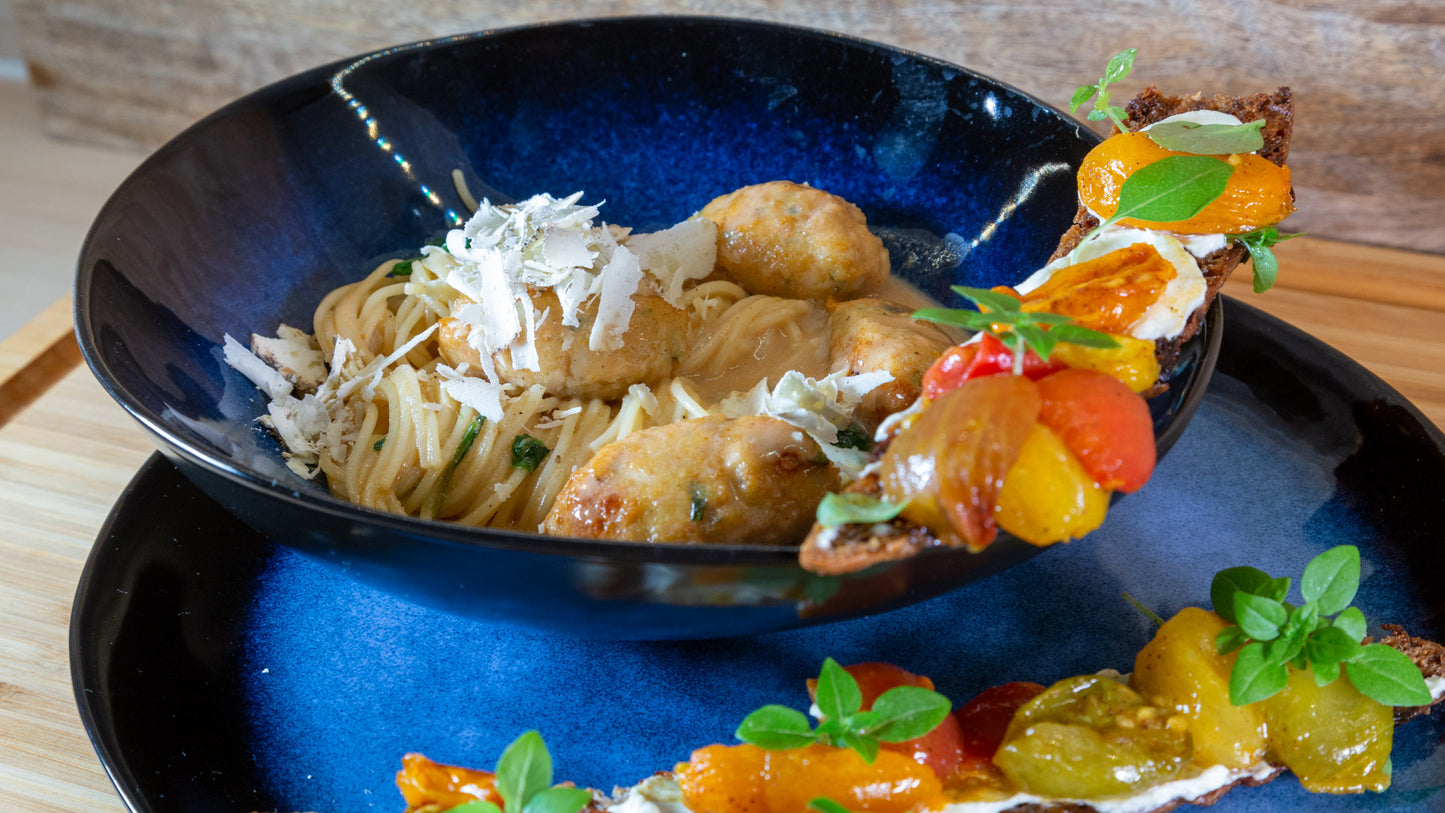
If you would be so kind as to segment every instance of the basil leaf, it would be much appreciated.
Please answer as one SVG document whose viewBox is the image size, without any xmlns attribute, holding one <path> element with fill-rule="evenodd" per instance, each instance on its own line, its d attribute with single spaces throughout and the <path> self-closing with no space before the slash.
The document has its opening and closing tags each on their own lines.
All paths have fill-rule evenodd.
<svg viewBox="0 0 1445 813">
<path fill-rule="evenodd" d="M 1361 567 L 1359 549 L 1351 545 L 1342 545 L 1318 554 L 1305 568 L 1300 586 L 1302 595 L 1307 602 L 1317 602 L 1321 613 L 1332 615 L 1344 611 L 1353 600 L 1359 585 Z"/>
<path fill-rule="evenodd" d="M 816 510 L 816 521 L 827 528 L 851 523 L 870 524 L 890 521 L 899 515 L 907 503 L 894 503 L 857 492 L 827 493 L 820 502 Z"/>
<path fill-rule="evenodd" d="M 735 735 L 739 740 L 770 750 L 782 750 L 806 746 L 816 741 L 809 718 L 801 712 L 785 706 L 770 704 L 758 709 L 747 716 L 737 728 Z"/>
<path fill-rule="evenodd" d="M 1203 124 L 1187 121 L 1169 121 L 1153 125 L 1145 131 L 1151 140 L 1168 150 L 1203 155 L 1224 155 L 1256 152 L 1265 145 L 1261 131 L 1265 123 L 1262 118 L 1252 122 L 1239 124 Z"/>
<path fill-rule="evenodd" d="M 1351 684 L 1367 696 L 1385 705 L 1407 707 L 1430 704 L 1432 698 L 1419 669 L 1410 658 L 1397 650 L 1383 644 L 1374 643 L 1363 647 L 1347 662 L 1345 673 Z"/>
<path fill-rule="evenodd" d="M 1238 707 L 1271 697 L 1286 685 L 1288 678 L 1286 665 L 1269 663 L 1265 660 L 1263 644 L 1251 643 L 1241 649 L 1230 679 L 1230 702 Z"/>
<path fill-rule="evenodd" d="M 472 800 L 446 809 L 442 813 L 502 813 L 501 808 L 492 802 L 484 800 Z"/>
<path fill-rule="evenodd" d="M 1219 654 L 1226 655 L 1238 649 L 1249 642 L 1249 637 L 1240 627 L 1231 625 L 1222 630 L 1216 637 L 1216 648 Z"/>
<path fill-rule="evenodd" d="M 1354 641 L 1359 644 L 1365 636 L 1367 625 L 1364 615 L 1358 608 L 1350 607 L 1339 614 L 1334 620 L 1332 626 L 1343 631 Z"/>
<path fill-rule="evenodd" d="M 1253 281 L 1252 285 L 1254 293 L 1263 293 L 1272 288 L 1277 279 L 1278 271 L 1278 261 L 1273 251 L 1268 247 L 1252 243 L 1246 243 L 1245 245 L 1250 254 L 1253 273 Z"/>
<path fill-rule="evenodd" d="M 503 810 L 522 811 L 528 799 L 551 785 L 553 770 L 552 759 L 541 736 L 536 730 L 530 730 L 521 735 L 505 749 L 496 764 L 496 789 L 503 799 Z"/>
<path fill-rule="evenodd" d="M 867 451 L 871 450 L 873 443 L 872 437 L 861 427 L 856 424 L 853 424 L 839 431 L 833 445 L 840 448 Z"/>
<path fill-rule="evenodd" d="M 1327 686 L 1335 681 L 1341 673 L 1341 664 L 1337 661 L 1332 662 L 1326 661 L 1312 664 L 1312 675 L 1315 681 L 1316 685 L 1322 687 Z"/>
<path fill-rule="evenodd" d="M 1103 85 L 1115 82 L 1124 78 L 1131 72 L 1134 61 L 1137 55 L 1137 48 L 1132 48 L 1120 52 L 1112 57 L 1107 65 L 1103 79 Z"/>
<path fill-rule="evenodd" d="M 529 800 L 523 809 L 523 813 L 578 813 L 592 801 L 592 794 L 584 789 L 572 787 L 552 787 L 540 791 Z"/>
<path fill-rule="evenodd" d="M 1239 625 L 1249 637 L 1257 641 L 1271 641 L 1280 634 L 1280 628 L 1288 619 L 1288 612 L 1281 603 L 1270 598 L 1246 593 L 1235 593 L 1234 598 L 1234 611 Z"/>
<path fill-rule="evenodd" d="M 987 289 L 964 286 L 951 286 L 951 290 L 971 301 L 982 309 L 998 313 L 1020 312 L 1022 305 L 1020 300 L 1008 294 Z"/>
<path fill-rule="evenodd" d="M 410 276 L 413 271 L 413 267 L 414 260 L 404 260 L 393 265 L 389 273 L 392 277 L 403 277 Z"/>
<path fill-rule="evenodd" d="M 1231 623 L 1238 623 L 1234 611 L 1234 594 L 1239 593 L 1254 593 L 1271 582 L 1271 576 L 1258 569 L 1247 566 L 1241 566 L 1218 571 L 1211 582 L 1210 596 L 1215 612 Z"/>
<path fill-rule="evenodd" d="M 1176 155 L 1163 158 L 1134 171 L 1120 187 L 1117 210 L 1105 225 L 1127 218 L 1148 222 L 1165 223 L 1186 220 L 1195 216 L 1223 193 L 1234 170 L 1231 164 L 1216 158 L 1205 156 Z"/>
<path fill-rule="evenodd" d="M 1075 113 L 1080 106 L 1091 98 L 1098 92 L 1100 86 L 1093 84 L 1078 87 L 1074 92 L 1071 98 L 1069 107 L 1070 113 Z"/>
<path fill-rule="evenodd" d="M 884 742 L 902 742 L 923 736 L 938 727 L 951 712 L 951 702 L 939 693 L 918 686 L 898 686 L 886 691 L 875 700 L 872 709 L 879 717 L 878 722 L 869 726 L 864 733 Z"/>
<path fill-rule="evenodd" d="M 1120 347 L 1117 339 L 1109 334 L 1072 324 L 1063 324 L 1049 329 L 1049 333 L 1057 341 L 1085 347 L 1106 349 Z"/>
<path fill-rule="evenodd" d="M 1305 643 L 1305 652 L 1311 664 L 1317 669 L 1324 663 L 1337 664 L 1352 657 L 1360 648 L 1360 644 L 1345 631 L 1335 627 L 1328 627 L 1315 632 Z"/>
<path fill-rule="evenodd" d="M 443 471 L 440 481 L 433 495 L 431 503 L 431 512 L 433 516 L 439 515 L 444 505 L 446 496 L 450 488 L 456 469 L 461 463 L 472 446 L 485 421 L 485 417 L 478 414 L 472 418 L 451 459 Z"/>
<path fill-rule="evenodd" d="M 689 517 L 691 521 L 696 522 L 702 521 L 705 517 L 705 512 L 707 501 L 707 496 L 705 491 L 699 483 L 691 482 L 688 487 L 689 491 L 690 509 Z"/>
<path fill-rule="evenodd" d="M 933 307 L 916 310 L 911 317 L 916 320 L 922 320 L 959 327 L 972 331 L 986 330 L 997 320 L 987 315 L 977 311 Z"/>
<path fill-rule="evenodd" d="M 860 755 L 866 764 L 874 764 L 880 749 L 879 741 L 871 737 L 853 732 L 844 732 L 839 739 L 842 746 L 852 749 Z"/>
<path fill-rule="evenodd" d="M 826 797 L 818 797 L 809 801 L 809 808 L 825 813 L 853 813 L 839 803 Z"/>
<path fill-rule="evenodd" d="M 536 438 L 526 434 L 519 434 L 514 439 L 511 449 L 512 465 L 530 472 L 535 471 L 542 461 L 551 451 L 543 442 Z"/>
<path fill-rule="evenodd" d="M 862 695 L 856 680 L 831 657 L 824 660 L 815 689 L 815 701 L 824 717 L 830 721 L 844 721 L 860 709 L 862 704 Z"/>
</svg>

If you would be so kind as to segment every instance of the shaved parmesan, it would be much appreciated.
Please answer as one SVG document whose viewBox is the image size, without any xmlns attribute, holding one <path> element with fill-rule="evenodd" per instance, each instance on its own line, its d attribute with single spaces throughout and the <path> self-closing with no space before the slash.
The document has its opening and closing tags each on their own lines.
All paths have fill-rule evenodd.
<svg viewBox="0 0 1445 813">
<path fill-rule="evenodd" d="M 713 221 L 700 217 L 694 217 L 659 232 L 631 236 L 625 244 L 638 255 L 641 266 L 656 283 L 661 295 L 672 305 L 678 306 L 685 286 L 689 282 L 707 277 L 715 269 L 717 253 L 717 226 Z"/>
<path fill-rule="evenodd" d="M 227 333 L 223 338 L 223 357 L 227 364 L 237 370 L 270 398 L 274 400 L 292 394 L 292 384 L 279 372 Z"/>
<path fill-rule="evenodd" d="M 850 376 L 839 371 L 819 379 L 812 379 L 797 371 L 787 371 L 770 392 L 765 379 L 748 392 L 727 397 L 720 405 L 721 412 L 728 417 L 763 415 L 780 419 L 801 429 L 817 442 L 831 462 L 848 478 L 855 478 L 866 461 L 866 453 L 856 449 L 843 449 L 833 445 L 838 440 L 838 430 L 848 426 L 858 402 L 870 391 L 892 380 L 892 374 L 884 370 Z"/>
</svg>

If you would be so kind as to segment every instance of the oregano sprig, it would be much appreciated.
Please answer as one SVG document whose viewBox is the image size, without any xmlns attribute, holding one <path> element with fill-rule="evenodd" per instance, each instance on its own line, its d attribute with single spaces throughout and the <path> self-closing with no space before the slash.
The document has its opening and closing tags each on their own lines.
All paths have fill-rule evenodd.
<svg viewBox="0 0 1445 813">
<path fill-rule="evenodd" d="M 1023 310 L 1020 300 L 1008 294 L 979 288 L 953 285 L 952 290 L 977 305 L 980 310 L 925 308 L 914 312 L 913 318 L 961 327 L 970 330 L 987 332 L 1014 351 L 1014 373 L 1022 373 L 1025 350 L 1030 348 L 1042 359 L 1047 360 L 1057 345 L 1062 342 L 1097 348 L 1111 348 L 1119 346 L 1117 340 L 1107 334 L 1077 325 L 1068 317 L 1056 314 Z"/>
<path fill-rule="evenodd" d="M 1218 572 L 1209 590 L 1216 613 L 1231 623 L 1215 638 L 1219 654 L 1239 653 L 1230 679 L 1230 701 L 1240 706 L 1268 698 L 1287 685 L 1289 670 L 1310 668 L 1317 685 L 1329 685 L 1343 673 L 1357 690 L 1378 702 L 1392 706 L 1427 705 L 1432 697 L 1417 666 L 1403 653 L 1380 643 L 1362 644 L 1367 629 L 1362 611 L 1350 606 L 1358 589 L 1361 568 L 1359 551 L 1355 546 L 1341 545 L 1319 554 L 1306 566 L 1299 587 L 1304 603 L 1298 606 L 1285 602 L 1291 585 L 1289 578 L 1275 578 L 1253 567 L 1235 567 Z"/>
<path fill-rule="evenodd" d="M 903 742 L 923 736 L 941 724 L 951 711 L 951 702 L 941 694 L 917 686 L 897 686 L 882 693 L 868 710 L 862 710 L 862 695 L 856 680 L 832 658 L 827 658 L 821 668 L 815 691 L 815 702 L 824 719 L 815 729 L 804 713 L 785 706 L 770 704 L 750 713 L 737 728 L 736 735 L 739 740 L 769 750 L 787 750 L 817 743 L 853 749 L 870 765 L 876 758 L 882 742 Z"/>
<path fill-rule="evenodd" d="M 552 787 L 553 762 L 541 735 L 535 729 L 524 733 L 507 747 L 497 761 L 495 772 L 495 788 L 504 801 L 502 807 L 485 800 L 474 800 L 447 809 L 445 813 L 556 813 L 579 813 L 593 798 L 588 790 L 572 787 Z"/>
<path fill-rule="evenodd" d="M 1074 113 L 1085 102 L 1094 97 L 1094 108 L 1088 113 L 1087 118 L 1093 121 L 1111 120 L 1120 132 L 1128 132 L 1124 120 L 1126 112 L 1123 108 L 1110 104 L 1112 93 L 1109 89 L 1109 85 L 1126 77 L 1131 71 L 1138 49 L 1128 49 L 1113 56 L 1108 63 L 1103 76 L 1098 83 L 1078 87 L 1071 97 L 1070 112 Z"/>
</svg>

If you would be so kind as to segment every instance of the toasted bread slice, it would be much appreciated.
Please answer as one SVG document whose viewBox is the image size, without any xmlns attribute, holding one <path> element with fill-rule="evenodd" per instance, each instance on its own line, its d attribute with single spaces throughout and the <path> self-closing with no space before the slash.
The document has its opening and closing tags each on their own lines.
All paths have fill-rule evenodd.
<svg viewBox="0 0 1445 813">
<path fill-rule="evenodd" d="M 884 524 L 851 524 L 828 529 L 815 525 L 800 548 L 800 564 L 806 569 L 826 576 L 855 572 L 875 564 L 908 558 L 929 547 L 940 547 L 947 544 L 926 529 L 900 518 Z M 1243 121 L 1266 120 L 1261 133 L 1265 144 L 1258 154 L 1278 165 L 1285 164 L 1293 125 L 1293 100 L 1289 88 L 1241 97 L 1192 95 L 1187 97 L 1165 96 L 1152 86 L 1126 104 L 1126 124 L 1135 131 L 1176 114 L 1200 110 L 1228 112 Z M 1181 336 L 1156 342 L 1156 350 L 1167 383 L 1167 371 L 1174 365 L 1182 345 L 1197 332 L 1207 311 L 1229 275 L 1247 255 L 1247 249 L 1233 242 L 1197 261 L 1208 285 L 1204 303 L 1192 314 Z M 1050 261 L 1071 252 L 1099 223 L 1081 204 L 1070 228 L 1063 235 Z M 850 485 L 845 491 L 882 496 L 877 477 L 864 476 Z M 880 443 L 874 454 L 879 455 L 887 443 Z"/>
</svg>

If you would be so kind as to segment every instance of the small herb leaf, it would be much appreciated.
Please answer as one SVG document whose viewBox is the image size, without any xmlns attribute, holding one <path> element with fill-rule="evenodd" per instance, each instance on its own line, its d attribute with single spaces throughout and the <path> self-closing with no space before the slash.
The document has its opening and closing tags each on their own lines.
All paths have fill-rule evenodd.
<svg viewBox="0 0 1445 813">
<path fill-rule="evenodd" d="M 1249 638 L 1239 626 L 1232 625 L 1222 630 L 1216 638 L 1216 648 L 1220 654 L 1230 654 L 1249 642 Z"/>
<path fill-rule="evenodd" d="M 1317 631 L 1310 636 L 1305 646 L 1307 656 L 1313 665 L 1328 662 L 1336 664 L 1352 657 L 1359 649 L 1359 642 L 1355 640 L 1344 630 L 1331 626 Z"/>
<path fill-rule="evenodd" d="M 1347 663 L 1345 673 L 1350 682 L 1365 695 L 1385 705 L 1406 707 L 1426 705 L 1431 702 L 1431 693 L 1426 685 L 1419 669 L 1412 660 L 1401 652 L 1383 644 L 1373 643 L 1360 648 Z"/>
<path fill-rule="evenodd" d="M 530 472 L 535 470 L 551 451 L 543 442 L 536 438 L 526 434 L 519 434 L 514 439 L 511 449 L 512 465 Z"/>
<path fill-rule="evenodd" d="M 770 704 L 758 709 L 747 716 L 734 733 L 739 740 L 756 745 L 767 750 L 780 750 L 802 747 L 817 740 L 807 716 L 801 712 L 785 706 Z"/>
<path fill-rule="evenodd" d="M 1099 91 L 1099 86 L 1095 84 L 1091 84 L 1078 87 L 1073 94 L 1070 101 L 1070 112 L 1073 113 L 1077 112 L 1078 108 L 1095 95 Z"/>
<path fill-rule="evenodd" d="M 525 805 L 522 813 L 578 813 L 592 801 L 592 794 L 584 789 L 572 787 L 553 787 L 538 791 Z"/>
<path fill-rule="evenodd" d="M 1312 672 L 1316 685 L 1322 687 L 1327 686 L 1332 683 L 1338 678 L 1341 673 L 1341 665 L 1338 661 L 1332 662 L 1324 661 L 1312 664 Z"/>
<path fill-rule="evenodd" d="M 1339 614 L 1334 620 L 1332 626 L 1344 632 L 1356 643 L 1360 643 L 1366 634 L 1367 622 L 1362 612 L 1358 608 L 1350 607 Z"/>
<path fill-rule="evenodd" d="M 1223 193 L 1234 168 L 1227 162 L 1209 156 L 1173 155 L 1161 159 L 1132 172 L 1120 187 L 1117 209 L 1104 225 L 1128 218 L 1149 222 L 1164 223 L 1185 220 L 1194 217 Z"/>
<path fill-rule="evenodd" d="M 880 750 L 880 744 L 877 739 L 851 731 L 844 731 L 838 738 L 840 745 L 852 749 L 861 756 L 865 763 L 870 765 L 874 763 Z"/>
<path fill-rule="evenodd" d="M 532 796 L 551 785 L 553 769 L 551 757 L 541 736 L 536 730 L 524 732 L 505 749 L 496 764 L 496 789 L 503 799 L 503 810 L 521 811 Z"/>
<path fill-rule="evenodd" d="M 1275 226 L 1267 226 L 1247 233 L 1230 235 L 1231 240 L 1243 244 L 1250 253 L 1254 274 L 1253 288 L 1256 293 L 1263 293 L 1273 286 L 1277 276 L 1278 262 L 1271 247 L 1285 240 L 1300 236 L 1300 233 L 1288 234 L 1281 234 Z"/>
<path fill-rule="evenodd" d="M 1168 150 L 1203 155 L 1224 155 L 1256 152 L 1265 145 L 1261 131 L 1265 123 L 1263 118 L 1248 123 L 1238 124 L 1203 124 L 1182 120 L 1163 122 L 1153 125 L 1145 131 L 1151 140 Z"/>
<path fill-rule="evenodd" d="M 862 695 L 856 680 L 831 657 L 824 660 L 817 683 L 815 701 L 826 720 L 843 722 L 860 709 L 862 704 Z"/>
<path fill-rule="evenodd" d="M 1269 662 L 1265 657 L 1263 644 L 1251 643 L 1240 649 L 1230 682 L 1230 701 L 1237 706 L 1243 706 L 1273 696 L 1286 685 L 1288 678 L 1287 666 Z"/>
<path fill-rule="evenodd" d="M 827 493 L 820 502 L 816 510 L 816 520 L 821 526 L 830 527 L 852 523 L 870 524 L 890 521 L 899 515 L 907 503 L 894 503 L 859 492 Z"/>
<path fill-rule="evenodd" d="M 1270 641 L 1279 636 L 1281 626 L 1285 623 L 1288 617 L 1288 612 L 1280 602 L 1267 597 L 1241 592 L 1234 595 L 1234 611 L 1239 625 L 1248 636 L 1257 641 Z"/>
<path fill-rule="evenodd" d="M 1131 71 L 1135 59 L 1137 55 L 1137 49 L 1128 49 L 1118 53 L 1112 57 L 1107 65 L 1103 79 L 1103 84 L 1113 83 L 1127 77 Z"/>
<path fill-rule="evenodd" d="M 1239 593 L 1257 593 L 1260 588 L 1271 581 L 1271 577 L 1262 571 L 1248 566 L 1240 566 L 1219 571 L 1213 579 L 1210 590 L 1211 601 L 1216 613 L 1232 623 L 1236 623 L 1237 619 L 1234 612 L 1234 594 Z"/>
<path fill-rule="evenodd" d="M 1341 545 L 1318 555 L 1305 568 L 1300 585 L 1302 595 L 1307 602 L 1317 602 L 1320 612 L 1331 615 L 1342 612 L 1351 604 L 1357 591 L 1360 578 L 1361 566 L 1359 549 L 1351 545 Z"/>
<path fill-rule="evenodd" d="M 501 808 L 492 802 L 484 800 L 472 800 L 446 809 L 443 813 L 502 813 Z"/>
<path fill-rule="evenodd" d="M 878 715 L 878 721 L 867 727 L 866 734 L 884 742 L 902 742 L 920 737 L 938 727 L 951 711 L 951 702 L 939 693 L 918 686 L 898 686 L 886 691 L 875 700 L 871 710 Z"/>
<path fill-rule="evenodd" d="M 824 813 L 853 813 L 839 803 L 826 797 L 818 797 L 809 801 L 809 808 Z"/>
</svg>

